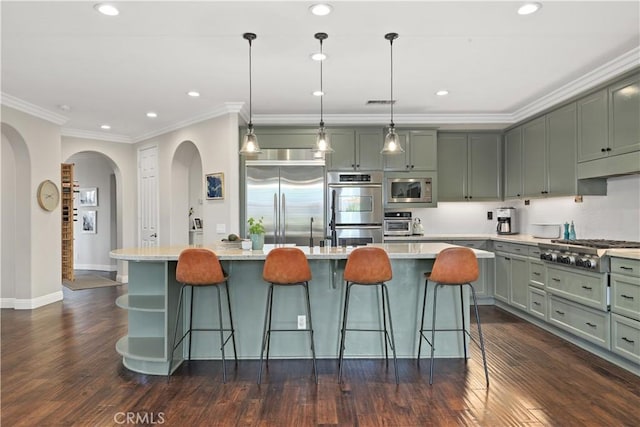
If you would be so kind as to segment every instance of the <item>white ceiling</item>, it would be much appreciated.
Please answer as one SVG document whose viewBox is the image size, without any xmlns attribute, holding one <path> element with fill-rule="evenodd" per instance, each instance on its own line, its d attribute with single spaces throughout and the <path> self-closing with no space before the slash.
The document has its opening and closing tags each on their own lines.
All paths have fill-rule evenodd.
<svg viewBox="0 0 640 427">
<path fill-rule="evenodd" d="M 323 47 L 329 58 L 324 64 L 325 117 L 328 127 L 340 123 L 388 124 L 389 106 L 365 106 L 369 99 L 390 99 L 389 42 L 383 38 L 386 32 L 400 33 L 394 44 L 394 90 L 396 123 L 443 125 L 468 122 L 480 127 L 502 127 L 640 64 L 640 1 L 542 1 L 543 7 L 538 13 L 522 17 L 515 12 L 522 2 L 504 1 L 331 1 L 333 13 L 325 17 L 313 16 L 307 9 L 314 1 L 233 1 L 115 2 L 121 15 L 109 18 L 96 12 L 91 1 L 2 2 L 1 6 L 2 23 L 2 103 L 48 117 L 62 124 L 63 134 L 90 136 L 118 141 L 136 141 L 237 107 L 248 102 L 248 44 L 241 33 L 254 31 L 258 36 L 253 45 L 253 111 L 255 124 L 292 123 L 316 124 L 319 120 L 319 99 L 310 93 L 319 88 L 319 64 L 309 58 L 320 47 L 313 34 L 320 31 L 329 33 Z M 185 95 L 188 90 L 198 90 L 203 95 L 195 100 Z M 445 88 L 451 92 L 448 97 L 436 97 L 435 91 Z M 145 117 L 147 110 L 159 113 L 155 120 Z M 111 131 L 100 131 L 103 122 L 112 125 Z M 69 112 L 59 109 L 62 104 L 72 107 Z"/>
</svg>

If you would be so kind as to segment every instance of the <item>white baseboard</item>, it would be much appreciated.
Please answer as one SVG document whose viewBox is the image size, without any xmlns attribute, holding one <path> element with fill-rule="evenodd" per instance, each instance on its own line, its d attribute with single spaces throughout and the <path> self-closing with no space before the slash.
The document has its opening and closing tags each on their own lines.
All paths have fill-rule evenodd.
<svg viewBox="0 0 640 427">
<path fill-rule="evenodd" d="M 120 283 L 128 283 L 128 275 L 116 275 L 116 281 Z"/>
<path fill-rule="evenodd" d="M 81 264 L 75 263 L 74 265 L 74 269 L 80 270 L 84 270 L 107 271 L 117 271 L 117 265 L 113 265 L 109 264 L 105 265 L 93 264 Z"/>
<path fill-rule="evenodd" d="M 63 300 L 63 295 L 62 291 L 59 291 L 31 299 L 5 298 L 0 299 L 1 308 L 12 308 L 18 310 L 24 310 L 35 309 L 39 307 L 59 301 Z"/>
</svg>

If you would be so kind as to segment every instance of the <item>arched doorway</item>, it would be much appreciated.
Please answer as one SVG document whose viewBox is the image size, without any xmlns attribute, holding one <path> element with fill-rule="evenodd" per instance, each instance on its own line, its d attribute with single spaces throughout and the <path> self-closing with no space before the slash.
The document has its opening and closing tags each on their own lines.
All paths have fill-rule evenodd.
<svg viewBox="0 0 640 427">
<path fill-rule="evenodd" d="M 31 163 L 27 145 L 22 136 L 12 127 L 3 123 L 1 129 L 1 146 L 0 150 L 1 192 L 0 200 L 1 236 L 0 250 L 1 264 L 1 276 L 0 299 L 2 303 L 2 308 L 14 308 L 15 300 L 28 300 L 32 297 L 31 282 L 31 233 L 30 214 Z"/>
<path fill-rule="evenodd" d="M 117 268 L 117 262 L 109 257 L 109 252 L 117 248 L 122 240 L 121 223 L 121 214 L 119 196 L 120 171 L 112 159 L 100 152 L 87 151 L 73 154 L 64 163 L 74 163 L 74 178 L 77 183 L 80 193 L 76 193 L 74 205 L 75 220 L 74 227 L 74 269 L 79 270 L 90 270 L 115 272 Z M 95 198 L 88 201 L 84 199 L 84 194 L 93 194 Z M 90 218 L 93 222 L 92 227 L 84 226 Z"/>
<path fill-rule="evenodd" d="M 199 243 L 197 238 L 201 238 L 201 231 L 197 234 L 193 228 L 194 218 L 202 218 L 203 179 L 201 154 L 192 141 L 183 141 L 177 148 L 172 159 L 171 174 L 171 191 L 172 197 L 170 231 L 170 244 L 177 244 Z"/>
</svg>

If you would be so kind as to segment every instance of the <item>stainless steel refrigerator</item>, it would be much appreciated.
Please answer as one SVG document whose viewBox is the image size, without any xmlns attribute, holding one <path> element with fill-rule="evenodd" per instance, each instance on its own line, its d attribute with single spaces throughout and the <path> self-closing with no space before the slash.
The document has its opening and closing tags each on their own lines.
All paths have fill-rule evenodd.
<svg viewBox="0 0 640 427">
<path fill-rule="evenodd" d="M 266 230 L 265 243 L 293 243 L 300 246 L 308 246 L 312 237 L 315 245 L 319 245 L 319 241 L 325 238 L 324 216 L 325 212 L 325 169 L 323 161 L 283 161 L 255 160 L 246 162 L 246 218 L 262 218 Z"/>
</svg>

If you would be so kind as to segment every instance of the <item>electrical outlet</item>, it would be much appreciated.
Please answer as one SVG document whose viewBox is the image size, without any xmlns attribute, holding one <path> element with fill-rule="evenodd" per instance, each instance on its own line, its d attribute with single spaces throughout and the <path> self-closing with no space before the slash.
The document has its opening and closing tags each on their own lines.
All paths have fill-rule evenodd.
<svg viewBox="0 0 640 427">
<path fill-rule="evenodd" d="M 526 199 L 528 200 L 524 200 L 524 204 L 525 206 L 529 206 L 530 204 L 530 200 Z"/>
<path fill-rule="evenodd" d="M 488 211 L 487 214 L 487 220 L 492 220 L 493 218 L 493 213 L 492 211 Z"/>
<path fill-rule="evenodd" d="M 574 202 L 577 203 L 582 203 L 583 201 L 583 196 L 581 195 L 576 195 L 574 199 Z"/>
<path fill-rule="evenodd" d="M 297 319 L 297 323 L 298 329 L 306 329 L 306 316 L 304 315 L 298 315 Z"/>
</svg>

